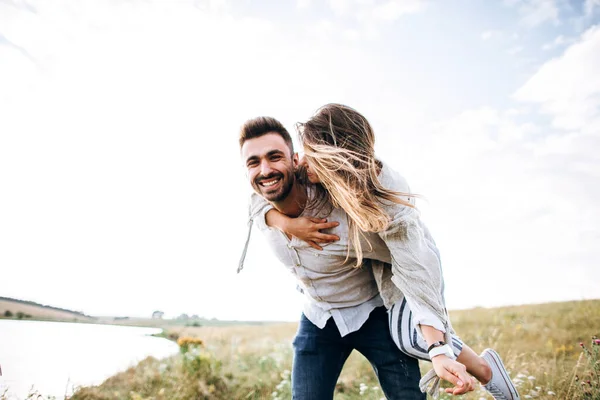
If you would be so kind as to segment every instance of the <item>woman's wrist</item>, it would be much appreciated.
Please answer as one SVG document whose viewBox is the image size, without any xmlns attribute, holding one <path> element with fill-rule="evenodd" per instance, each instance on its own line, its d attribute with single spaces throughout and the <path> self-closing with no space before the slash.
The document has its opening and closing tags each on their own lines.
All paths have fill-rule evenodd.
<svg viewBox="0 0 600 400">
<path fill-rule="evenodd" d="M 443 344 L 443 345 L 438 346 L 431 349 L 427 352 L 432 360 L 436 358 L 442 357 L 446 357 L 454 360 L 456 358 L 452 350 L 451 346 L 447 344 Z"/>
<path fill-rule="evenodd" d="M 266 213 L 265 218 L 266 224 L 270 227 L 279 229 L 285 232 L 287 220 L 284 215 L 275 209 L 271 209 Z"/>
</svg>

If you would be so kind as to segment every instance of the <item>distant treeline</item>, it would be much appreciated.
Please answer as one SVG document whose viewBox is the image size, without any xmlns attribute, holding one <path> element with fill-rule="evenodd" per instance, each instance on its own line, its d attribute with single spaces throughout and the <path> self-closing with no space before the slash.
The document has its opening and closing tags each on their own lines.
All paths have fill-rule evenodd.
<svg viewBox="0 0 600 400">
<path fill-rule="evenodd" d="M 79 316 L 82 316 L 88 318 L 95 318 L 82 313 L 84 312 L 70 310 L 62 308 L 55 307 L 41 304 L 35 302 L 5 297 L 0 296 L 0 300 L 10 301 L 23 304 L 40 307 L 53 310 L 58 311 L 69 313 Z"/>
</svg>

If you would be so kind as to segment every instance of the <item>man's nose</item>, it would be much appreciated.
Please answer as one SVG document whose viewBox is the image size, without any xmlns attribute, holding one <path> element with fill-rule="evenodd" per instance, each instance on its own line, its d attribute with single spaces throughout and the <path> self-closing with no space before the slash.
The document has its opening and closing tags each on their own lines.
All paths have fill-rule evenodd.
<svg viewBox="0 0 600 400">
<path fill-rule="evenodd" d="M 270 174 L 273 170 L 271 167 L 270 163 L 266 160 L 261 162 L 261 175 L 266 176 Z"/>
</svg>

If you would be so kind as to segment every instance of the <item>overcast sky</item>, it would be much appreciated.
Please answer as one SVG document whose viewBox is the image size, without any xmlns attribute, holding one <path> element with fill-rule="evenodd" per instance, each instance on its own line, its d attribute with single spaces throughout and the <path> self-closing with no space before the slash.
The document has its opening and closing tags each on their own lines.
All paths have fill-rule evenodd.
<svg viewBox="0 0 600 400">
<path fill-rule="evenodd" d="M 302 306 L 292 278 L 270 252 L 259 232 L 255 230 L 243 273 L 235 273 L 246 235 L 247 198 L 250 191 L 239 155 L 237 132 L 244 120 L 263 114 L 277 117 L 293 132 L 294 122 L 306 120 L 319 106 L 333 101 L 348 104 L 363 113 L 375 127 L 378 155 L 406 176 L 413 190 L 426 198 L 419 205 L 441 251 L 447 286 L 446 298 L 450 309 L 600 297 L 600 0 L 423 1 L 419 0 L 237 1 L 0 0 L 0 294 L 101 315 L 149 316 L 156 309 L 172 317 L 184 313 L 227 319 L 297 320 Z"/>
</svg>

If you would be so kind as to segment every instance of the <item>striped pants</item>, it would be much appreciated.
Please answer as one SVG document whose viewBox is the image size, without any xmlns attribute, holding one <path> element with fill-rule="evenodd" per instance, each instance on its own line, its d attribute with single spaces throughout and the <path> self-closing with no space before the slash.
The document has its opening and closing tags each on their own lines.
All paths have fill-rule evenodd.
<svg viewBox="0 0 600 400">
<path fill-rule="evenodd" d="M 394 304 L 388 312 L 388 316 L 390 332 L 394 342 L 403 353 L 412 357 L 422 360 L 431 361 L 427 351 L 428 346 L 425 340 L 418 334 L 417 329 L 413 323 L 412 311 L 410 309 L 404 297 Z M 453 336 L 451 346 L 456 357 L 462 352 L 463 343 L 458 336 Z"/>
</svg>

